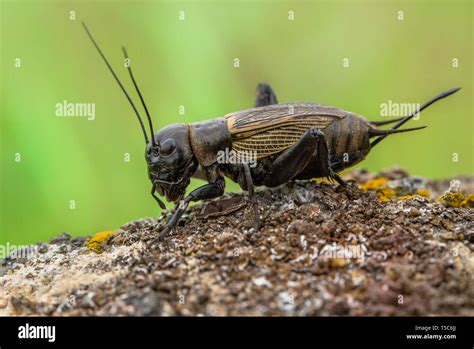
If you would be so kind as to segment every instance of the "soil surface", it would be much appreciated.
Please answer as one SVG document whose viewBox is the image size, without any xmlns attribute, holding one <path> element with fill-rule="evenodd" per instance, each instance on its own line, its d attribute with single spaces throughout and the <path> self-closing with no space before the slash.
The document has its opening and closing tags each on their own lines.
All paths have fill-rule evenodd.
<svg viewBox="0 0 474 349">
<path fill-rule="evenodd" d="M 403 170 L 393 169 L 376 175 L 363 171 L 356 171 L 345 177 L 350 181 L 345 188 L 331 183 L 311 181 L 292 182 L 278 188 L 257 190 L 262 228 L 255 232 L 253 210 L 244 194 L 228 194 L 218 200 L 192 206 L 176 230 L 162 242 L 153 242 L 172 212 L 166 212 L 163 217 L 142 219 L 126 224 L 118 232 L 103 232 L 91 237 L 72 238 L 69 234 L 63 233 L 46 244 L 42 243 L 22 248 L 3 260 L 0 269 L 0 315 L 374 315 L 474 315 L 474 214 L 473 207 L 474 177 L 461 177 L 454 181 L 429 181 L 423 178 L 411 177 Z"/>
</svg>

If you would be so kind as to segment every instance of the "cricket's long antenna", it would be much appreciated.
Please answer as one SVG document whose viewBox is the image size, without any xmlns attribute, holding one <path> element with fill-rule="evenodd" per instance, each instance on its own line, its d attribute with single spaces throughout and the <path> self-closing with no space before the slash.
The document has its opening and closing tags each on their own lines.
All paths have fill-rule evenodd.
<svg viewBox="0 0 474 349">
<path fill-rule="evenodd" d="M 142 104 L 145 110 L 148 120 L 151 136 L 152 146 L 156 146 L 152 121 L 147 107 L 141 93 L 137 84 L 134 78 L 134 76 L 131 68 L 131 64 L 130 63 L 126 65 L 130 75 L 132 81 L 138 94 Z M 128 55 L 125 47 L 122 47 L 122 49 L 125 59 L 128 60 Z"/>
<path fill-rule="evenodd" d="M 82 22 L 82 24 L 87 34 L 98 51 L 100 55 L 104 61 L 118 84 L 124 93 L 126 97 L 130 103 L 140 123 L 145 139 L 146 143 L 148 143 L 148 138 L 145 127 L 141 118 L 136 108 L 129 95 L 118 78 L 108 61 L 100 48 L 94 39 L 84 22 Z"/>
<path fill-rule="evenodd" d="M 437 101 L 447 97 L 453 94 L 461 89 L 461 87 L 457 87 L 459 88 L 454 88 L 447 91 L 441 93 L 422 105 L 420 108 L 413 113 L 403 118 L 395 125 L 391 128 L 392 130 L 397 129 L 416 115 L 429 106 Z M 383 135 L 375 139 L 371 144 L 371 148 L 372 148 L 383 140 L 387 135 Z"/>
</svg>

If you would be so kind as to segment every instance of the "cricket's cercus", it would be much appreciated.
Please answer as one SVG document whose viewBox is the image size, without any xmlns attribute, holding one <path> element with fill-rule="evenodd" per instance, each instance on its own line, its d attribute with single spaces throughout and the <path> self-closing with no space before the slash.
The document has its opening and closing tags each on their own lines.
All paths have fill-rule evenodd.
<svg viewBox="0 0 474 349">
<path fill-rule="evenodd" d="M 433 103 L 458 91 L 460 88 L 451 89 L 438 95 L 419 107 L 415 112 L 405 117 L 375 122 L 367 120 L 359 115 L 336 108 L 315 103 L 289 103 L 279 104 L 275 94 L 268 84 L 258 84 L 257 97 L 253 108 L 228 114 L 211 120 L 186 124 L 171 124 L 155 133 L 150 115 L 133 75 L 130 65 L 126 67 L 146 113 L 151 135 L 149 139 L 143 122 L 133 102 L 84 23 L 85 30 L 130 103 L 140 123 L 146 143 L 145 155 L 148 166 L 148 174 L 152 184 L 151 193 L 162 209 L 166 207 L 156 193 L 177 204 L 173 216 L 159 235 L 159 239 L 165 237 L 176 225 L 191 201 L 216 198 L 224 194 L 225 176 L 238 183 L 243 190 L 247 191 L 254 209 L 256 230 L 260 225 L 257 203 L 254 193 L 254 186 L 276 187 L 294 179 L 308 179 L 326 177 L 344 186 L 344 182 L 337 173 L 363 160 L 372 148 L 388 135 L 421 129 L 425 127 L 397 129 Z M 209 183 L 184 195 L 192 177 L 203 179 Z M 221 154 L 232 151 L 236 159 L 246 159 L 246 161 L 219 161 Z M 395 123 L 391 129 L 382 129 L 377 127 Z M 249 166 L 248 158 L 256 160 L 253 166 Z M 122 50 L 128 62 L 126 50 Z"/>
</svg>

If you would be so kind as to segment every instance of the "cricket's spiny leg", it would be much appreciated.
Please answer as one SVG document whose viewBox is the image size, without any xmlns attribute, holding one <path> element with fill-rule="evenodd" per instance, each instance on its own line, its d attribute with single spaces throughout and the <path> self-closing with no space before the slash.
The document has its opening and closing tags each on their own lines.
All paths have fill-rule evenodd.
<svg viewBox="0 0 474 349">
<path fill-rule="evenodd" d="M 257 85 L 256 92 L 257 93 L 255 102 L 254 107 L 258 107 L 270 105 L 274 104 L 278 104 L 277 98 L 276 95 L 269 84 L 263 83 L 261 83 Z"/>
<path fill-rule="evenodd" d="M 319 136 L 320 138 L 318 144 L 318 158 L 321 167 L 327 175 L 328 178 L 336 180 L 341 186 L 345 186 L 346 184 L 342 178 L 335 172 L 333 171 L 330 160 L 330 154 L 325 135 L 321 130 Z"/>
<path fill-rule="evenodd" d="M 246 185 L 249 195 L 250 200 L 252 204 L 254 210 L 255 220 L 255 229 L 257 232 L 260 226 L 259 211 L 257 202 L 256 197 L 254 192 L 254 188 L 253 181 L 251 175 L 250 168 L 248 164 L 249 163 L 244 163 L 243 166 L 246 183 Z"/>
</svg>

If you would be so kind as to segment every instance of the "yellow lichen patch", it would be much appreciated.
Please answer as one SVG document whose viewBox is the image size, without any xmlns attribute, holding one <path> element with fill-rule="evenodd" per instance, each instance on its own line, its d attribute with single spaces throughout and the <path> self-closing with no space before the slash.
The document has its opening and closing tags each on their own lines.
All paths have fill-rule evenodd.
<svg viewBox="0 0 474 349">
<path fill-rule="evenodd" d="M 108 239 L 111 236 L 115 234 L 115 232 L 113 231 L 105 231 L 97 233 L 94 236 L 87 241 L 87 249 L 96 253 L 102 253 L 104 249 L 104 244 Z"/>
<path fill-rule="evenodd" d="M 360 188 L 366 191 L 381 189 L 386 187 L 386 183 L 390 180 L 384 177 L 378 177 L 380 178 L 371 179 L 364 183 L 359 185 Z"/>
<path fill-rule="evenodd" d="M 387 187 L 382 188 L 378 189 L 376 194 L 377 198 L 381 201 L 388 201 L 392 198 L 397 196 L 396 191 Z"/>
<path fill-rule="evenodd" d="M 416 194 L 399 196 L 398 195 L 397 200 L 405 200 L 412 199 L 416 198 L 420 196 L 422 197 L 429 198 L 429 192 L 427 189 L 423 188 L 424 189 L 419 189 Z"/>
<path fill-rule="evenodd" d="M 417 197 L 419 195 L 403 195 L 405 196 L 401 196 L 397 197 L 397 200 L 404 200 L 413 199 Z"/>
<path fill-rule="evenodd" d="M 359 185 L 360 188 L 366 191 L 376 191 L 377 198 L 381 201 L 389 201 L 392 197 L 396 196 L 396 192 L 392 189 L 387 187 L 386 184 L 390 180 L 384 177 L 378 177 L 380 178 L 371 179 L 364 183 Z"/>
<path fill-rule="evenodd" d="M 427 189 L 423 188 L 418 190 L 416 194 L 408 195 L 400 195 L 400 192 L 398 192 L 398 189 L 393 189 L 387 186 L 387 183 L 391 181 L 384 177 L 380 177 L 375 179 L 372 179 L 364 183 L 359 185 L 362 190 L 369 191 L 376 191 L 376 195 L 379 200 L 384 202 L 388 201 L 393 198 L 395 198 L 398 200 L 405 200 L 415 198 L 418 196 L 429 198 L 430 193 Z"/>
<path fill-rule="evenodd" d="M 430 196 L 430 193 L 428 189 L 424 188 L 417 190 L 417 195 L 427 198 L 431 197 Z"/>
<path fill-rule="evenodd" d="M 470 208 L 474 208 L 474 193 L 470 193 L 472 194 L 467 195 L 461 203 L 461 207 Z"/>
<path fill-rule="evenodd" d="M 429 199 L 430 194 L 428 190 L 429 189 L 424 188 L 417 190 L 417 193 L 415 194 L 399 196 L 395 199 L 400 200 L 405 200 L 412 199 L 416 198 L 420 196 Z"/>
<path fill-rule="evenodd" d="M 456 192 L 447 192 L 438 199 L 438 201 L 442 203 L 444 206 L 448 207 L 459 208 L 463 202 L 464 200 L 464 196 L 458 191 L 454 191 Z"/>
<path fill-rule="evenodd" d="M 442 203 L 445 207 L 460 208 L 474 208 L 474 193 L 468 194 L 470 195 L 464 196 L 460 191 L 455 191 L 453 192 L 448 192 L 441 196 L 437 201 Z"/>
</svg>

